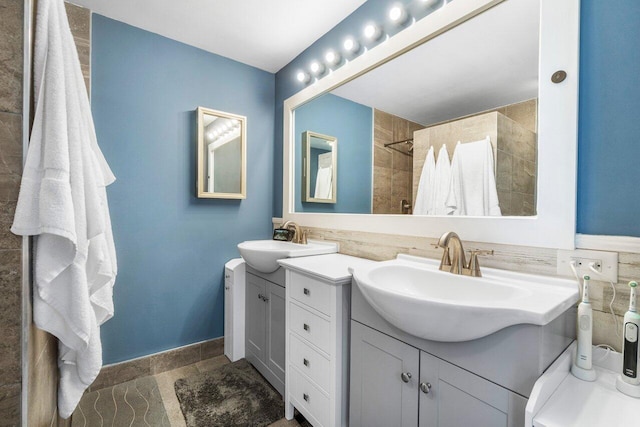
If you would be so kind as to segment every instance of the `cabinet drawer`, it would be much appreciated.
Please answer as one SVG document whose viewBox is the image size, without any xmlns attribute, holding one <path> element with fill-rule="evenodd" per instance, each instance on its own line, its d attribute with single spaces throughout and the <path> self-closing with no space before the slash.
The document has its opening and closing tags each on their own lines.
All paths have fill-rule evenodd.
<svg viewBox="0 0 640 427">
<path fill-rule="evenodd" d="M 299 404 L 295 406 L 305 415 L 310 415 L 316 419 L 321 425 L 312 424 L 316 427 L 328 426 L 330 417 L 330 402 L 328 397 L 320 391 L 320 389 L 313 384 L 294 368 L 290 370 L 291 374 L 291 379 L 290 383 L 291 389 L 290 393 L 292 398 Z M 303 410 L 307 410 L 308 414 L 305 414 Z"/>
<path fill-rule="evenodd" d="M 330 361 L 326 358 L 310 347 L 294 334 L 290 334 L 290 344 L 289 363 L 295 366 L 298 370 L 306 375 L 321 388 L 326 392 L 330 394 L 330 386 L 331 374 Z"/>
<path fill-rule="evenodd" d="M 330 355 L 333 355 L 334 339 L 331 333 L 331 323 L 328 321 L 306 310 L 294 303 L 290 302 L 289 305 L 291 318 L 289 322 L 289 327 L 291 331 L 295 332 L 301 337 L 307 340 Z"/>
<path fill-rule="evenodd" d="M 332 286 L 328 284 L 293 271 L 290 272 L 291 283 L 289 291 L 292 298 L 321 312 L 329 316 L 334 316 L 334 309 L 331 302 Z"/>
</svg>

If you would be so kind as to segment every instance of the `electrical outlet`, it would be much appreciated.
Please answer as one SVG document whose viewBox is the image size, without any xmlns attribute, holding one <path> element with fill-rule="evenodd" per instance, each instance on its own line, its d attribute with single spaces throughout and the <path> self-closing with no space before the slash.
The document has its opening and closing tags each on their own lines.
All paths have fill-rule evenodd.
<svg viewBox="0 0 640 427">
<path fill-rule="evenodd" d="M 585 250 L 577 249 L 579 250 L 559 250 L 557 260 L 557 273 L 560 275 L 574 277 L 571 267 L 571 261 L 575 262 L 575 267 L 579 277 L 581 277 L 586 274 L 590 276 L 592 280 L 607 280 L 617 284 L 618 276 L 618 253 L 612 252 Z M 590 269 L 590 264 L 593 264 L 594 268 L 598 273 L 596 273 Z"/>
</svg>

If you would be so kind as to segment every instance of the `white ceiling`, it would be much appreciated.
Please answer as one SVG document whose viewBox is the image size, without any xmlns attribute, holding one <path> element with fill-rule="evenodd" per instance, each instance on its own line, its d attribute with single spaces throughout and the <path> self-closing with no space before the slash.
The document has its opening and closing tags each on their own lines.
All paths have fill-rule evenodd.
<svg viewBox="0 0 640 427">
<path fill-rule="evenodd" d="M 359 7 L 365 0 L 220 0 L 71 0 L 72 2 L 88 8 L 94 12 L 240 62 L 271 72 L 277 72 L 319 38 Z"/>
<path fill-rule="evenodd" d="M 336 89 L 332 93 L 359 103 L 408 119 L 426 126 L 445 121 L 538 97 L 539 0 L 508 0 L 476 17 L 378 68 Z"/>
</svg>

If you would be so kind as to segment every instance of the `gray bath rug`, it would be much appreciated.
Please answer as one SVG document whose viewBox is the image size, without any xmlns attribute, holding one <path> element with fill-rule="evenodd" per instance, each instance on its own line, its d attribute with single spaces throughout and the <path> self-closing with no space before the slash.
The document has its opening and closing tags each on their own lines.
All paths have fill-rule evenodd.
<svg viewBox="0 0 640 427">
<path fill-rule="evenodd" d="M 170 423 L 159 391 L 157 382 L 153 376 L 149 376 L 126 382 L 110 387 L 84 394 L 72 417 L 72 427 L 117 426 L 154 427 L 170 427 Z"/>
<path fill-rule="evenodd" d="M 174 385 L 177 396 L 188 427 L 231 426 L 261 427 L 266 426 L 284 417 L 284 404 L 281 397 L 255 369 L 244 358 L 211 371 L 187 378 L 177 380 Z"/>
</svg>

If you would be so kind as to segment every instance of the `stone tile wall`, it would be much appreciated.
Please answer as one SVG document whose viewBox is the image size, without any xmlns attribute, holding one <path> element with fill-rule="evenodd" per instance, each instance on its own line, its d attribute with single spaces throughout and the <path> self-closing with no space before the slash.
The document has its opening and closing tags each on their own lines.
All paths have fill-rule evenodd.
<svg viewBox="0 0 640 427">
<path fill-rule="evenodd" d="M 479 140 L 489 136 L 493 144 L 496 169 L 496 183 L 502 216 L 530 216 L 535 214 L 536 179 L 537 175 L 537 137 L 535 132 L 537 111 L 535 99 L 494 110 L 434 125 L 414 133 L 413 179 L 412 196 L 414 200 L 427 153 L 430 146 L 434 147 L 436 158 L 442 145 L 446 145 L 451 159 L 458 141 L 467 142 Z"/>
<path fill-rule="evenodd" d="M 22 132 L 23 26 L 24 4 L 23 0 L 0 0 L 0 426 L 18 426 L 21 421 L 21 298 L 21 272 L 22 268 L 21 251 L 21 239 L 10 233 L 9 229 L 13 219 L 19 188 L 22 167 Z"/>
<path fill-rule="evenodd" d="M 22 131 L 23 67 L 24 49 L 23 42 L 24 0 L 0 0 L 0 426 L 18 426 L 21 422 L 21 383 L 22 379 L 21 358 L 22 316 L 21 304 L 22 298 L 22 260 L 21 256 L 22 239 L 9 231 L 15 211 L 22 171 Z M 48 426 L 56 424 L 57 343 L 51 336 L 37 329 L 32 325 L 29 332 L 28 358 L 29 362 L 29 402 L 28 421 L 30 426 Z M 79 51 L 87 83 L 89 70 L 90 20 L 89 10 L 67 4 L 71 24 Z"/>
<path fill-rule="evenodd" d="M 412 157 L 384 146 L 384 144 L 413 138 L 414 131 L 424 128 L 420 125 L 379 110 L 374 110 L 374 167 L 373 214 L 402 214 L 401 200 L 408 200 L 409 204 L 413 204 L 412 191 Z M 409 145 L 397 144 L 395 148 L 407 154 Z"/>
</svg>

